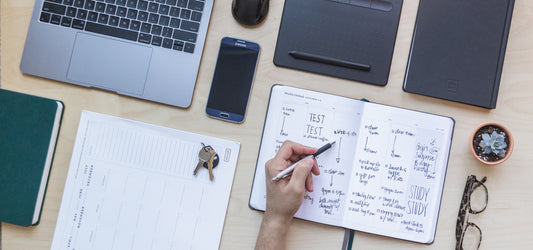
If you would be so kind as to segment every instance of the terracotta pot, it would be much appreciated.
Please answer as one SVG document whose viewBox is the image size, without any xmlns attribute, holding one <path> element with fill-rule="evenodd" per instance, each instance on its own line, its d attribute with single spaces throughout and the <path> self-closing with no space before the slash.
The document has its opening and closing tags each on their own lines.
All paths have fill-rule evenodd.
<svg viewBox="0 0 533 250">
<path fill-rule="evenodd" d="M 514 146 L 514 140 L 512 135 L 508 129 L 504 126 L 502 124 L 491 122 L 487 123 L 485 123 L 478 126 L 472 133 L 469 140 L 470 149 L 475 158 L 482 162 L 483 163 L 489 165 L 495 165 L 499 164 L 503 162 L 509 158 L 513 150 Z M 492 161 L 487 161 L 482 159 L 476 154 L 473 143 L 474 137 L 478 130 L 486 126 L 492 126 L 501 128 L 506 134 L 507 137 L 509 141 L 507 151 L 505 157 L 497 161 L 491 162 Z"/>
</svg>

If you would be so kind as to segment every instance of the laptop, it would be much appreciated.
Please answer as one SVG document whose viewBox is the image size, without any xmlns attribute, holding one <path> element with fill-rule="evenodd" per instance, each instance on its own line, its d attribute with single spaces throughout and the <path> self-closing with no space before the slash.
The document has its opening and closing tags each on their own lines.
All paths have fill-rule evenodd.
<svg viewBox="0 0 533 250">
<path fill-rule="evenodd" d="M 52 79 L 88 87 L 92 87 L 115 92 L 120 94 L 185 108 L 190 107 L 213 4 L 212 0 L 62 0 L 36 0 L 30 24 L 20 67 L 23 73 Z"/>
</svg>

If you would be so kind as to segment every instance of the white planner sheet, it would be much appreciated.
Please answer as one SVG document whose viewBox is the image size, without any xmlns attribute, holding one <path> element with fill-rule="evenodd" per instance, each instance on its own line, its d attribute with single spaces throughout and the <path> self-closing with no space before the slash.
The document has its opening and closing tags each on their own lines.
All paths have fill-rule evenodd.
<svg viewBox="0 0 533 250">
<path fill-rule="evenodd" d="M 162 127 L 86 111 L 83 111 L 81 117 L 51 249 L 218 249 L 220 241 L 240 147 L 240 143 Z M 214 170 L 214 181 L 210 181 L 207 169 L 202 168 L 195 177 L 193 172 L 198 162 L 198 153 L 202 146 L 201 142 L 212 146 L 219 156 L 219 164 Z"/>
</svg>

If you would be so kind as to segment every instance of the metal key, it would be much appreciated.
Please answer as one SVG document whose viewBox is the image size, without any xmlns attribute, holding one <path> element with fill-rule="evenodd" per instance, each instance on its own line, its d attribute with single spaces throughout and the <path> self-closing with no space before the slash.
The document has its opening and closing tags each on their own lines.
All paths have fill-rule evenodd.
<svg viewBox="0 0 533 250">
<path fill-rule="evenodd" d="M 200 151 L 198 156 L 199 160 L 198 164 L 193 173 L 195 175 L 197 175 L 197 173 L 202 166 L 203 168 L 204 163 L 210 161 L 212 158 L 212 153 L 210 152 L 214 152 L 212 148 L 209 146 L 203 146 L 203 147 Z"/>
<path fill-rule="evenodd" d="M 209 174 L 211 182 L 212 181 L 214 180 L 213 167 L 214 161 L 215 155 L 216 157 L 216 152 L 214 151 L 212 147 L 208 146 L 206 147 L 210 154 L 210 156 L 207 162 L 208 166 Z"/>
</svg>

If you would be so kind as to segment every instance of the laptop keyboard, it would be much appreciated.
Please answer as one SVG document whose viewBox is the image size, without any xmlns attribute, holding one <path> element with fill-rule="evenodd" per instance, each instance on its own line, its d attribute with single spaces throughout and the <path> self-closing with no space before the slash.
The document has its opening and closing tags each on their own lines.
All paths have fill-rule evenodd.
<svg viewBox="0 0 533 250">
<path fill-rule="evenodd" d="M 40 21 L 60 26 L 111 36 L 145 44 L 191 53 L 194 51 L 205 2 L 204 0 L 45 0 L 40 15 Z"/>
</svg>

